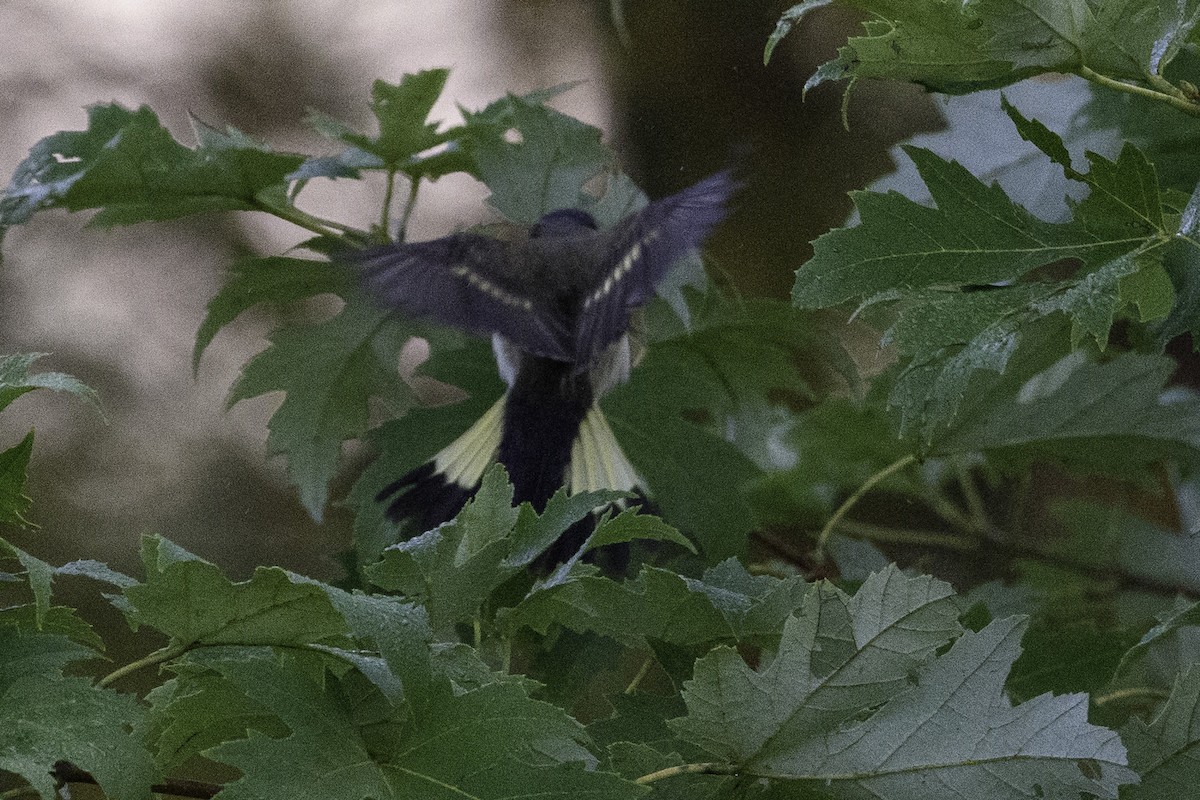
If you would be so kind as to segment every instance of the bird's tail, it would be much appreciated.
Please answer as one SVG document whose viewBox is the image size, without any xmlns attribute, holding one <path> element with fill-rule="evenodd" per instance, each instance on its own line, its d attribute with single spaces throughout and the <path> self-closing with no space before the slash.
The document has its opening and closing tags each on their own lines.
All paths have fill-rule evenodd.
<svg viewBox="0 0 1200 800">
<path fill-rule="evenodd" d="M 465 432 L 433 458 L 385 487 L 376 498 L 380 502 L 388 502 L 387 517 L 393 521 L 412 519 L 422 532 L 454 518 L 478 488 L 484 472 L 497 458 L 501 440 L 507 395 L 504 395 Z M 570 461 L 561 480 L 570 494 L 607 489 L 637 493 L 646 497 L 645 483 L 625 454 L 598 404 L 593 404 L 585 415 L 572 444 Z"/>
</svg>

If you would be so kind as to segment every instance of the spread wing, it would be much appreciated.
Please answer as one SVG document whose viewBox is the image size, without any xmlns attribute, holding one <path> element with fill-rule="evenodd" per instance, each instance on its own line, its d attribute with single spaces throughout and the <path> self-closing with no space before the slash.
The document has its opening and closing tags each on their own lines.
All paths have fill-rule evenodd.
<svg viewBox="0 0 1200 800">
<path fill-rule="evenodd" d="M 628 329 L 630 312 L 649 300 L 657 284 L 679 258 L 700 245 L 725 216 L 727 200 L 740 186 L 727 170 L 711 176 L 676 194 L 650 203 L 602 234 L 601 250 L 605 252 L 604 267 L 595 278 L 583 301 L 575 329 L 573 347 L 576 363 L 582 367 L 589 365 Z"/>
<path fill-rule="evenodd" d="M 385 245 L 347 255 L 346 260 L 360 267 L 362 286 L 383 305 L 414 315 L 422 316 L 480 335 L 499 333 L 531 353 L 564 361 L 571 360 L 572 339 L 567 324 L 533 294 L 536 288 L 523 285 L 514 258 L 519 254 L 518 245 L 470 233 L 459 233 L 424 242 Z"/>
</svg>

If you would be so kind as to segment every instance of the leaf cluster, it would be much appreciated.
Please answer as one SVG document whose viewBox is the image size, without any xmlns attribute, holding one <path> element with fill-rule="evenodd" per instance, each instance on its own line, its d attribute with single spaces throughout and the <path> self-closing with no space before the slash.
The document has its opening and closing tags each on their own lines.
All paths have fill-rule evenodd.
<svg viewBox="0 0 1200 800">
<path fill-rule="evenodd" d="M 486 343 L 375 308 L 337 258 L 346 249 L 402 237 L 424 182 L 461 172 L 486 184 L 493 212 L 523 225 L 558 207 L 584 207 L 606 226 L 647 202 L 591 127 L 546 105 L 565 87 L 501 99 L 450 124 L 429 119 L 449 76 L 437 68 L 371 87 L 372 134 L 315 111 L 307 122 L 330 143 L 328 154 L 280 153 L 242 132 L 194 122 L 195 144 L 177 142 L 149 108 L 93 107 L 86 130 L 56 133 L 35 145 L 0 200 L 0 229 L 49 209 L 93 210 L 92 225 L 116 226 L 213 211 L 272 213 L 307 232 L 298 254 L 250 256 L 235 262 L 196 336 L 193 370 L 219 331 L 251 307 L 334 297 L 328 316 L 282 322 L 240 373 L 228 402 L 282 392 L 267 438 L 314 519 L 335 499 L 355 514 L 347 580 L 337 587 L 266 566 L 241 583 L 164 538 L 143 539 L 139 578 L 87 559 L 56 567 L 0 539 L 0 769 L 42 798 L 85 779 L 114 799 L 201 792 L 225 798 L 593 797 L 1161 797 L 1196 782 L 1200 575 L 1194 537 L 1171 534 L 1145 512 L 1190 485 L 1200 448 L 1200 400 L 1172 382 L 1168 342 L 1197 333 L 1198 169 L 1165 159 L 1172 143 L 1103 93 L 1179 115 L 1197 112 L 1188 72 L 1198 11 L 1189 3 L 1004 0 L 809 0 L 786 12 L 767 52 L 809 11 L 839 2 L 869 14 L 864 30 L 808 81 L 888 77 L 960 94 L 1050 71 L 1076 73 L 1096 87 L 1083 124 L 1130 130 L 1127 143 L 1107 155 L 1073 152 L 1070 140 L 1003 99 L 998 112 L 1074 190 L 1063 218 L 1045 219 L 959 163 L 910 146 L 922 194 L 856 192 L 859 223 L 824 235 L 798 271 L 792 302 L 730 297 L 710 284 L 698 259 L 684 259 L 637 323 L 648 347 L 630 381 L 601 400 L 616 437 L 647 483 L 655 514 L 621 492 L 557 493 L 541 513 L 514 501 L 504 469 L 493 466 L 458 517 L 428 532 L 386 522 L 376 493 L 462 433 L 504 391 Z M 54 602 L 58 582 L 87 578 L 147 642 L 145 657 L 102 667 L 104 643 L 79 611 Z M 355 180 L 372 171 L 385 177 L 379 217 L 363 225 L 320 218 L 302 209 L 310 180 Z M 0 454 L 0 525 L 31 528 L 25 480 L 33 433 Z M 0 357 L 0 409 L 36 387 L 67 391 L 95 403 L 93 391 L 61 373 L 28 373 L 36 354 Z M 860 338 L 877 337 L 892 357 L 882 372 L 863 374 L 816 308 L 850 312 Z M 453 401 L 430 408 L 395 366 L 413 336 L 431 346 L 418 374 L 454 387 Z M 330 498 L 344 443 L 358 439 L 377 454 L 344 498 Z M 529 569 L 568 529 L 589 518 L 595 526 L 578 551 L 546 575 Z M 144 696 L 126 690 L 130 676 L 154 669 L 160 678 Z M 893 558 L 945 573 L 962 586 L 898 568 Z M 627 563 L 605 562 L 614 545 L 628 548 Z M 1042 483 L 1083 487 L 1035 496 Z"/>
</svg>

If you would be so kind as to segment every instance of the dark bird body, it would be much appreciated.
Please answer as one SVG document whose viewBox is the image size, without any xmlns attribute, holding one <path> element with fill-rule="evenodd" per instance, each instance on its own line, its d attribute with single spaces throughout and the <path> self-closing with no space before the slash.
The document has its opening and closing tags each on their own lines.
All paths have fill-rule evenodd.
<svg viewBox="0 0 1200 800">
<path fill-rule="evenodd" d="M 725 215 L 725 203 L 736 187 L 728 173 L 719 173 L 675 195 L 651 203 L 603 231 L 588 213 L 573 208 L 551 212 L 530 228 L 528 239 L 510 243 L 472 233 L 458 233 L 426 242 L 386 245 L 355 255 L 365 289 L 385 306 L 427 317 L 478 335 L 491 335 L 499 368 L 510 389 L 491 411 L 436 457 L 386 487 L 379 495 L 393 521 L 411 517 L 423 531 L 453 517 L 477 487 L 487 465 L 499 460 L 508 470 L 517 502 L 529 501 L 538 512 L 564 483 L 573 492 L 597 489 L 642 490 L 641 479 L 621 451 L 596 402 L 608 389 L 628 378 L 633 359 L 628 333 L 631 314 L 652 297 L 656 285 L 679 258 L 698 246 Z"/>
</svg>

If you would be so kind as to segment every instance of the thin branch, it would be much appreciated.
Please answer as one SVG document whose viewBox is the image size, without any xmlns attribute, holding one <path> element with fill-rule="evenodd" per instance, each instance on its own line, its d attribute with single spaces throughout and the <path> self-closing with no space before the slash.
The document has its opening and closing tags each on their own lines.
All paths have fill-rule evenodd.
<svg viewBox="0 0 1200 800">
<path fill-rule="evenodd" d="M 394 195 L 395 182 L 397 171 L 393 166 L 387 170 L 385 195 L 381 212 L 379 227 L 381 235 L 387 237 L 390 223 L 390 212 Z"/>
<path fill-rule="evenodd" d="M 710 762 L 706 763 L 695 763 L 672 766 L 637 778 L 634 782 L 643 785 L 652 783 L 666 778 L 689 774 L 732 775 L 738 774 L 739 770 L 736 765 L 717 762 Z"/>
<path fill-rule="evenodd" d="M 151 653 L 143 658 L 125 665 L 110 673 L 98 681 L 98 686 L 105 687 L 126 676 L 142 669 L 169 661 L 185 653 L 192 646 L 189 644 L 182 644 L 163 648 Z"/>
<path fill-rule="evenodd" d="M 971 527 L 976 531 L 982 531 L 987 529 L 989 522 L 985 506 L 975 481 L 970 472 L 961 462 L 955 461 L 955 467 L 958 479 L 970 516 Z"/>
<path fill-rule="evenodd" d="M 886 544 L 927 547 L 964 553 L 976 551 L 980 542 L 979 538 L 920 530 L 890 528 L 851 520 L 843 520 L 838 527 L 838 531 L 853 538 Z"/>
<path fill-rule="evenodd" d="M 338 232 L 354 234 L 362 236 L 364 232 L 352 226 L 317 217 L 292 206 L 281 207 L 258 201 L 258 210 L 271 214 L 312 232 L 322 236 L 337 236 Z"/>
<path fill-rule="evenodd" d="M 652 657 L 646 659 L 639 671 L 624 691 L 625 695 L 630 695 L 634 693 L 642 681 L 649 672 L 656 660 Z"/>
<path fill-rule="evenodd" d="M 1169 698 L 1169 692 L 1163 689 L 1148 687 L 1131 687 L 1113 691 L 1109 693 L 1093 697 L 1092 702 L 1098 707 L 1114 702 L 1130 699 L 1140 699 L 1163 700 Z"/>
<path fill-rule="evenodd" d="M 917 462 L 916 456 L 910 454 L 899 459 L 870 477 L 839 507 L 820 532 L 815 550 L 815 556 L 818 561 L 823 561 L 826 544 L 833 530 L 842 519 L 865 494 L 878 484 L 895 473 Z"/>
<path fill-rule="evenodd" d="M 405 203 L 397 233 L 397 240 L 401 242 L 407 241 L 407 229 L 410 217 L 415 206 L 421 183 L 421 178 L 411 178 L 409 193 Z"/>
<path fill-rule="evenodd" d="M 1200 105 L 1189 100 L 1181 91 L 1177 94 L 1156 90 L 1117 80 L 1099 73 L 1086 66 L 1081 66 L 1077 73 L 1086 79 L 1108 88 L 1168 104 L 1192 116 L 1200 116 Z"/>
</svg>

